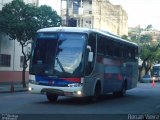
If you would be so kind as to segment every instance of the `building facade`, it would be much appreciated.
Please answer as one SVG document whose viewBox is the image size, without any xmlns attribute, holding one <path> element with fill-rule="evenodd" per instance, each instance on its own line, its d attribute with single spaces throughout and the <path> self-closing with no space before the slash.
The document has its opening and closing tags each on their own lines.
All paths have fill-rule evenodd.
<svg viewBox="0 0 160 120">
<path fill-rule="evenodd" d="M 23 57 L 21 49 L 21 45 L 15 40 L 10 40 L 8 36 L 4 33 L 0 33 L 0 82 L 17 82 L 22 80 L 22 73 Z M 5 4 L 12 1 L 13 0 L 0 0 L 0 10 L 2 10 L 2 8 L 4 5 Z M 32 3 L 36 5 L 38 5 L 39 0 L 24 0 L 25 3 Z M 28 68 L 26 74 L 26 79 L 28 79 Z M 26 50 L 27 53 L 27 48 Z M 28 48 L 30 47 L 26 47 Z"/>
<path fill-rule="evenodd" d="M 66 8 L 69 8 L 67 9 L 62 9 L 61 14 L 61 15 L 63 19 L 63 24 L 69 24 L 69 26 L 75 25 L 79 27 L 86 27 L 101 30 L 105 31 L 109 31 L 117 35 L 121 35 L 120 36 L 124 35 L 128 35 L 128 16 L 125 10 L 119 5 L 114 5 L 109 2 L 109 0 L 62 0 L 65 1 L 69 1 L 66 3 L 68 3 Z M 65 21 L 69 21 L 68 23 Z"/>
</svg>

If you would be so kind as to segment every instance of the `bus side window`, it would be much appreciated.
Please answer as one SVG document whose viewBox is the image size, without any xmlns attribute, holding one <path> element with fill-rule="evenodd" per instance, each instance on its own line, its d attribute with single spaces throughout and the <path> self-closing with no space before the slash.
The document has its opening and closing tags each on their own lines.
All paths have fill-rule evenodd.
<svg viewBox="0 0 160 120">
<path fill-rule="evenodd" d="M 107 38 L 105 40 L 105 55 L 112 56 L 113 56 L 114 52 L 114 46 L 112 41 Z"/>
<path fill-rule="evenodd" d="M 88 45 L 91 46 L 91 50 L 95 55 L 96 49 L 96 34 L 90 34 L 88 42 Z"/>
<path fill-rule="evenodd" d="M 119 57 L 120 58 L 122 54 L 122 50 L 121 47 L 122 47 L 120 43 L 119 42 L 115 42 L 114 45 L 114 55 L 115 57 Z"/>
<path fill-rule="evenodd" d="M 136 54 L 135 56 L 135 52 L 136 52 L 134 47 L 131 46 L 128 50 L 128 58 L 132 60 L 135 60 Z"/>
<path fill-rule="evenodd" d="M 104 55 L 105 48 L 104 44 L 105 38 L 102 36 L 98 35 L 97 44 L 97 53 L 100 55 Z"/>
<path fill-rule="evenodd" d="M 88 75 L 91 73 L 94 67 L 95 58 L 96 54 L 96 37 L 97 39 L 96 34 L 92 33 L 89 35 L 88 44 L 91 48 L 91 50 L 93 53 L 93 62 L 91 63 L 88 62 L 88 55 L 86 58 L 86 63 L 85 74 Z M 87 52 L 87 54 L 88 54 L 88 53 Z"/>
<path fill-rule="evenodd" d="M 123 49 L 123 58 L 126 59 L 128 58 L 128 53 L 129 53 L 128 49 L 124 44 Z"/>
<path fill-rule="evenodd" d="M 131 59 L 133 59 L 134 61 L 135 57 L 135 52 L 134 48 L 131 48 Z"/>
<path fill-rule="evenodd" d="M 139 55 L 138 57 L 138 48 L 133 49 L 135 50 L 135 59 L 138 59 Z"/>
</svg>

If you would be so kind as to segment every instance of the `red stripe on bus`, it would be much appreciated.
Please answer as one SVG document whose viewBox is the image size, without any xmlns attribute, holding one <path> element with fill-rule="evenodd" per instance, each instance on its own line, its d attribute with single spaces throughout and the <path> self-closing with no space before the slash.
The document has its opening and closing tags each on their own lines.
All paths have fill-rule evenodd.
<svg viewBox="0 0 160 120">
<path fill-rule="evenodd" d="M 105 73 L 105 78 L 110 79 L 111 79 L 113 75 L 111 74 L 113 73 Z"/>
<path fill-rule="evenodd" d="M 66 80 L 72 82 L 81 82 L 81 78 L 63 78 L 61 79 Z"/>
<path fill-rule="evenodd" d="M 116 78 L 118 80 L 123 80 L 123 78 L 121 74 L 119 73 L 105 73 L 105 78 L 108 79 L 115 79 Z"/>
<path fill-rule="evenodd" d="M 121 74 L 118 74 L 117 77 L 118 80 L 123 80 L 123 78 Z"/>
</svg>

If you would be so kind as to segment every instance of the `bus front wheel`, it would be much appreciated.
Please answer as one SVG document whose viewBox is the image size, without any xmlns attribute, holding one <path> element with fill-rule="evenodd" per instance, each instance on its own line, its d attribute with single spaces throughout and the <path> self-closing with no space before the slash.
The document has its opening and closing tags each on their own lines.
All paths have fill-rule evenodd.
<svg viewBox="0 0 160 120">
<path fill-rule="evenodd" d="M 58 97 L 58 95 L 48 93 L 46 94 L 48 101 L 53 102 L 57 101 Z"/>
<path fill-rule="evenodd" d="M 101 94 L 101 86 L 99 81 L 96 85 L 94 92 L 94 94 L 91 98 L 91 101 L 94 102 L 98 101 L 99 98 Z"/>
</svg>

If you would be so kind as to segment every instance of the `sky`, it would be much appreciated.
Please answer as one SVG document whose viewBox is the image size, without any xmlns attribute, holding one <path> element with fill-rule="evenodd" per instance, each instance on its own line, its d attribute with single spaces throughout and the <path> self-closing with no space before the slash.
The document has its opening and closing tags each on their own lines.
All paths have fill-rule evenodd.
<svg viewBox="0 0 160 120">
<path fill-rule="evenodd" d="M 121 5 L 126 12 L 127 12 L 128 16 L 128 26 L 131 27 L 135 27 L 140 25 L 140 27 L 144 28 L 148 26 L 146 25 L 152 24 L 153 28 L 156 29 L 160 30 L 160 0 L 109 0 L 112 4 L 119 5 Z M 50 6 L 55 10 L 56 10 L 59 15 L 60 13 L 60 0 L 38 0 L 40 1 L 40 5 L 42 4 L 46 4 Z"/>
</svg>

